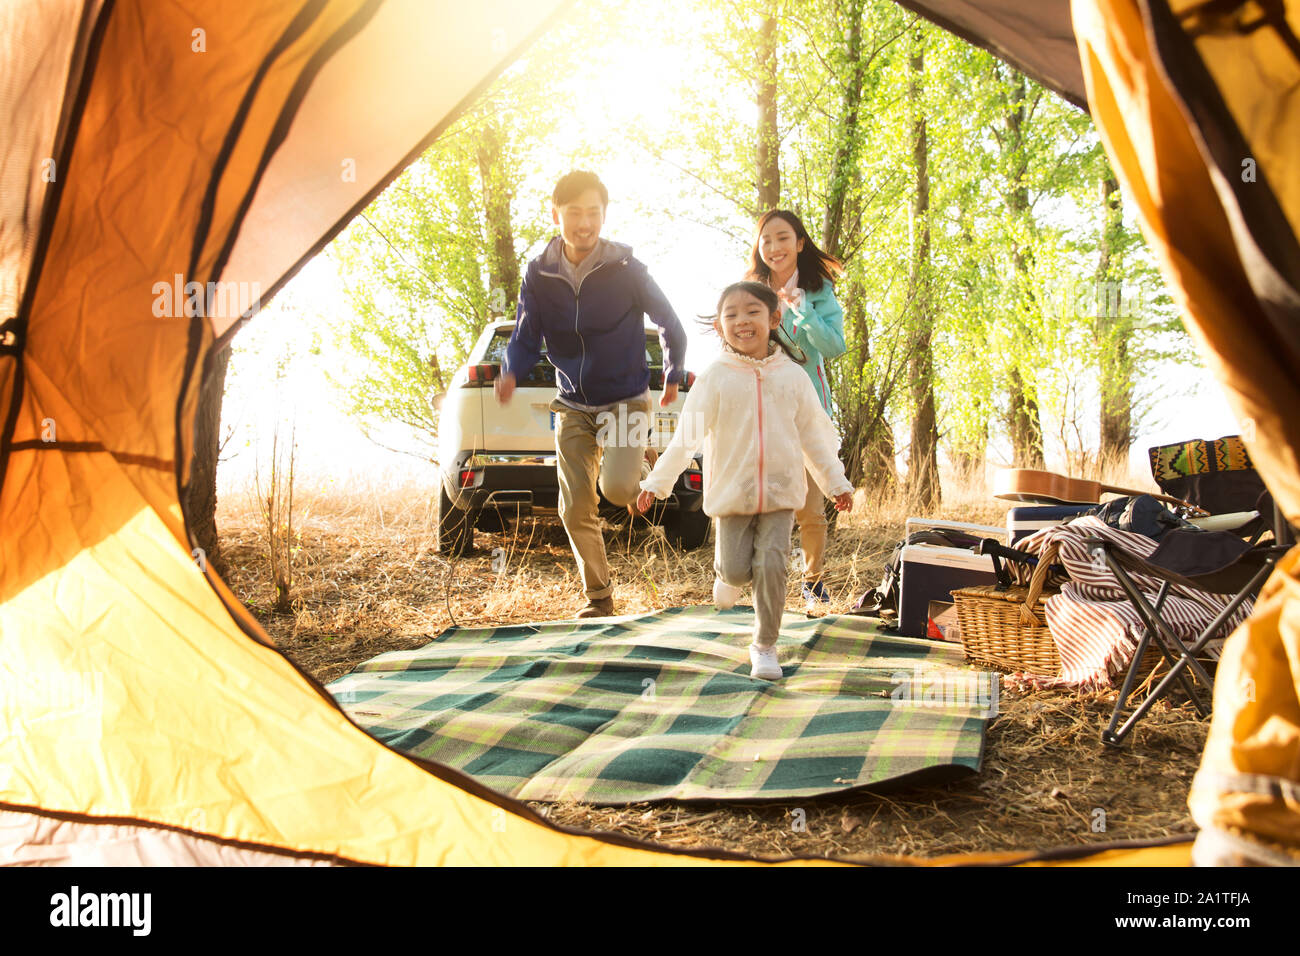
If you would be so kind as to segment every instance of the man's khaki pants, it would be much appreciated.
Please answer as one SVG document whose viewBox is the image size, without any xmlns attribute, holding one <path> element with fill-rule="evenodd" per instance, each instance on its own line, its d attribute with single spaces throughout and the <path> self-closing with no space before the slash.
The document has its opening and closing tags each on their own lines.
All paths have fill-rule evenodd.
<svg viewBox="0 0 1300 956">
<path fill-rule="evenodd" d="M 613 591 L 599 519 L 597 489 L 611 503 L 621 508 L 634 503 L 639 493 L 646 444 L 653 422 L 648 398 L 642 397 L 615 404 L 596 413 L 574 409 L 556 400 L 549 407 L 556 415 L 556 441 L 559 484 L 559 513 L 571 545 L 589 602 L 609 597 Z"/>
</svg>

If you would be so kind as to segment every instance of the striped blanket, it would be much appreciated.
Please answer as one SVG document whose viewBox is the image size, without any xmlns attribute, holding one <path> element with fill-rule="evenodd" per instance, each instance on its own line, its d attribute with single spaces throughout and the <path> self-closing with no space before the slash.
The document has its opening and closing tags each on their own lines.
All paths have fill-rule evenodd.
<svg viewBox="0 0 1300 956">
<path fill-rule="evenodd" d="M 1017 543 L 1017 548 L 1038 555 L 1041 561 L 1060 566 L 1049 573 L 1046 583 L 1061 590 L 1044 602 L 1047 624 L 1062 660 L 1062 673 L 1057 679 L 1018 675 L 1018 680 L 1033 686 L 1099 688 L 1114 686 L 1113 678 L 1124 674 L 1146 628 L 1104 560 L 1093 556 L 1083 541 L 1090 537 L 1103 538 L 1140 557 L 1146 558 L 1157 548 L 1157 542 L 1145 536 L 1116 529 L 1090 515 L 1039 531 Z M 1232 598 L 1173 586 L 1160 614 L 1172 633 L 1189 646 Z M 1220 637 L 1209 643 L 1205 653 L 1216 659 L 1224 637 L 1250 614 L 1252 605 L 1248 599 L 1226 623 Z M 1147 575 L 1130 574 L 1136 585 L 1153 604 L 1162 581 Z M 1034 568 L 1024 564 L 1013 564 L 1012 573 L 1020 584 L 1028 584 Z"/>
<path fill-rule="evenodd" d="M 881 634 L 860 617 L 827 616 L 812 620 L 786 615 L 777 649 L 785 677 L 775 683 L 750 678 L 748 652 L 754 612 L 696 607 L 614 618 L 485 628 L 451 628 L 422 649 L 379 655 L 328 687 L 352 718 L 376 738 L 401 751 L 461 770 L 496 790 L 521 799 L 575 800 L 612 806 L 657 799 L 777 799 L 836 793 L 928 771 L 968 773 L 980 767 L 985 725 L 997 711 L 997 676 L 965 668 L 958 648 L 940 643 Z"/>
</svg>

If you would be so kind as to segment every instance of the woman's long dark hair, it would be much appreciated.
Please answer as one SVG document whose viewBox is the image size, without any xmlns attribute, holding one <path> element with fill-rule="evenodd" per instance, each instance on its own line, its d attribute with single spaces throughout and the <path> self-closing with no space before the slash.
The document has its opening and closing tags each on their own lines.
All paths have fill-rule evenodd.
<svg viewBox="0 0 1300 956">
<path fill-rule="evenodd" d="M 797 253 L 797 265 L 800 286 L 809 292 L 820 292 L 825 282 L 834 283 L 844 272 L 843 266 L 838 259 L 816 247 L 799 217 L 790 210 L 769 210 L 759 220 L 751 253 L 751 267 L 745 278 L 767 284 L 771 277 L 771 269 L 762 259 L 760 251 L 760 236 L 765 227 L 773 218 L 780 218 L 792 227 L 798 240 L 804 240 L 803 250 Z"/>
<path fill-rule="evenodd" d="M 715 314 L 711 316 L 701 316 L 700 321 L 712 330 L 715 319 L 719 321 L 726 299 L 735 292 L 745 292 L 755 297 L 772 313 L 780 311 L 780 302 L 775 292 L 765 284 L 750 280 L 744 280 L 732 284 L 725 288 L 719 298 Z M 807 357 L 798 347 L 788 342 L 779 333 L 779 327 L 769 331 L 769 341 L 775 342 L 795 363 L 802 365 L 806 363 Z"/>
</svg>

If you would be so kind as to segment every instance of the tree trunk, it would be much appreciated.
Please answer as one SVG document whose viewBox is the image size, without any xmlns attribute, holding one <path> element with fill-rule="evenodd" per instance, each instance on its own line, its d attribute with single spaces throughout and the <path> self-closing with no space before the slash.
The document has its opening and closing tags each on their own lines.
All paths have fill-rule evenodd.
<svg viewBox="0 0 1300 956">
<path fill-rule="evenodd" d="M 909 364 L 913 413 L 908 468 L 908 495 L 915 506 L 924 510 L 935 510 L 941 503 L 941 494 L 937 462 L 938 441 L 933 380 L 932 334 L 934 321 L 930 290 L 929 262 L 931 237 L 929 216 L 930 198 L 926 120 L 922 98 L 924 78 L 924 34 L 918 27 L 913 36 L 908 98 L 912 113 L 913 160 L 916 182 L 912 205 L 913 243 L 909 298 L 912 307 L 913 327 Z"/>
<path fill-rule="evenodd" d="M 968 437 L 955 443 L 950 451 L 956 481 L 964 488 L 971 489 L 982 487 L 984 479 L 989 435 L 987 419 L 983 419 L 983 425 L 974 437 Z"/>
<path fill-rule="evenodd" d="M 1006 114 L 1003 154 L 1006 188 L 1005 199 L 1012 221 L 1019 227 L 1032 228 L 1027 180 L 1028 164 L 1024 133 L 1026 84 L 1024 75 L 1013 69 L 1009 94 L 1010 107 Z M 1016 467 L 1043 469 L 1045 460 L 1040 411 L 1031 392 L 1026 388 L 1020 368 L 1015 363 L 1016 357 L 1012 356 L 1013 365 L 1009 371 L 1009 424 Z M 1011 252 L 1015 278 L 1015 307 L 1030 312 L 1035 308 L 1029 282 L 1031 252 L 1014 240 Z M 1032 340 L 1033 332 L 1017 318 L 1023 336 Z"/>
<path fill-rule="evenodd" d="M 1127 464 L 1132 437 L 1133 374 L 1128 349 L 1130 322 L 1118 283 L 1113 279 L 1113 258 L 1122 226 L 1121 196 L 1116 178 L 1107 176 L 1102 182 L 1102 199 L 1104 220 L 1097 273 L 1096 328 L 1100 370 L 1100 431 L 1099 466 L 1103 469 L 1119 469 L 1122 474 Z"/>
<path fill-rule="evenodd" d="M 764 212 L 779 207 L 781 188 L 779 162 L 779 136 L 777 126 L 777 46 L 776 41 L 777 19 L 773 13 L 765 18 L 760 29 L 758 46 L 759 50 L 757 99 L 758 115 L 756 135 L 756 174 L 759 211 Z"/>
<path fill-rule="evenodd" d="M 866 303 L 868 299 L 860 273 L 851 272 L 846 275 L 842 292 L 845 334 L 848 350 L 841 360 L 836 396 L 843 438 L 840 453 L 849 482 L 855 487 L 865 488 L 874 500 L 879 501 L 893 495 L 899 486 L 893 435 L 886 414 L 893 387 L 891 376 L 869 377 L 868 367 L 871 357 L 871 333 L 867 323 Z"/>
<path fill-rule="evenodd" d="M 1009 374 L 1010 419 L 1009 426 L 1013 449 L 1013 468 L 1045 469 L 1040 416 L 1036 400 L 1027 392 L 1018 369 L 1013 367 Z"/>
<path fill-rule="evenodd" d="M 835 131 L 835 150 L 831 170 L 831 179 L 822 231 L 822 248 L 838 258 L 842 258 L 842 237 L 846 200 L 857 171 L 857 158 L 862 138 L 859 129 L 859 116 L 866 65 L 862 48 L 862 24 L 865 0 L 849 0 L 847 13 L 849 28 L 845 51 L 845 67 L 848 74 Z"/>
<path fill-rule="evenodd" d="M 520 285 L 519 269 L 515 249 L 510 207 L 512 196 L 501 175 L 502 134 L 498 127 L 489 123 L 480 131 L 476 151 L 482 186 L 485 214 L 488 231 L 489 317 L 496 318 L 502 315 L 512 316 Z"/>
<path fill-rule="evenodd" d="M 963 423 L 958 432 L 950 441 L 950 456 L 958 485 L 969 491 L 983 491 L 989 440 L 989 406 L 983 395 L 974 398 L 973 407 L 975 427 L 971 429 Z M 981 292 L 968 272 L 963 271 L 961 285 L 966 306 L 983 312 Z M 961 241 L 964 256 L 969 260 L 974 258 L 974 238 L 965 207 L 959 205 L 959 218 L 962 224 Z"/>
<path fill-rule="evenodd" d="M 204 379 L 199 396 L 195 427 L 194 458 L 185 497 L 185 515 L 200 554 L 195 555 L 196 561 L 204 561 L 220 575 L 224 575 L 225 565 L 221 557 L 215 517 L 217 501 L 216 483 L 220 441 L 220 426 L 225 382 L 230 356 L 229 345 L 209 356 L 210 368 Z"/>
</svg>

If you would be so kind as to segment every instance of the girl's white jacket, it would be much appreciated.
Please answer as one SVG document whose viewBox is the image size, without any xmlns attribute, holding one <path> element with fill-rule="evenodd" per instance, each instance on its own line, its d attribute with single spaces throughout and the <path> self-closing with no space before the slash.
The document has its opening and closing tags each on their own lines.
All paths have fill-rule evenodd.
<svg viewBox="0 0 1300 956">
<path fill-rule="evenodd" d="M 704 510 L 709 516 L 750 515 L 802 507 L 806 497 L 805 465 L 828 498 L 852 490 L 837 454 L 840 438 L 818 399 L 807 373 L 778 348 L 764 359 L 756 360 L 727 349 L 696 381 L 688 393 L 672 441 L 640 488 L 665 499 L 696 451 L 703 445 Z"/>
</svg>

